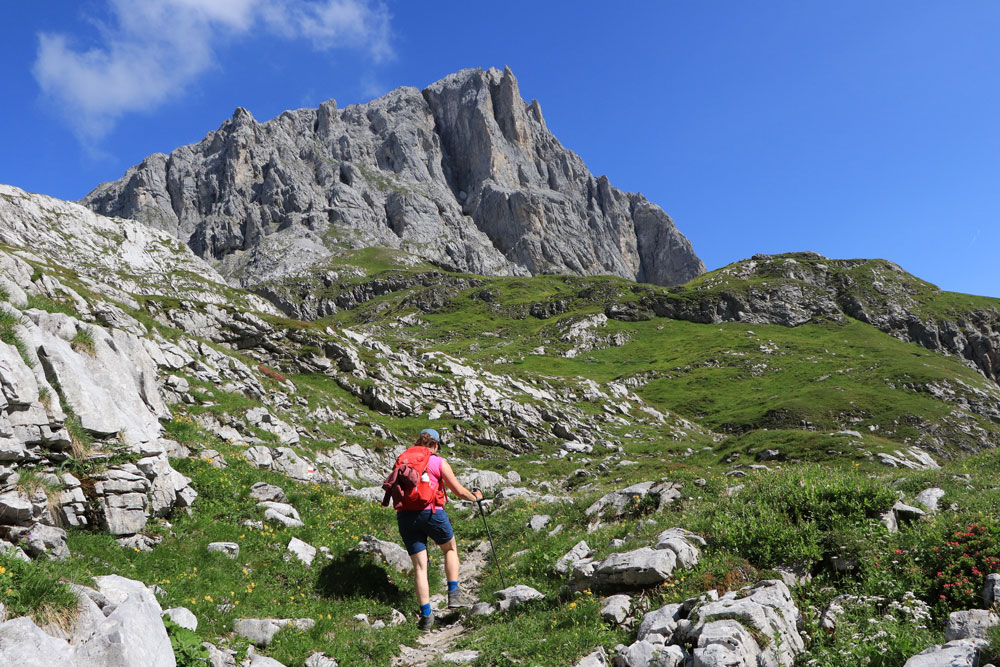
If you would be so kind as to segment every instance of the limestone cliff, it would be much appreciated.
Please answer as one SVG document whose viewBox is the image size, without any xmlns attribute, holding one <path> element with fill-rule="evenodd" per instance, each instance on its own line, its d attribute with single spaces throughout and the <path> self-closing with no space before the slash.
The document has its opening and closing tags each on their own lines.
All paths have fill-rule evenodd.
<svg viewBox="0 0 1000 667">
<path fill-rule="evenodd" d="M 688 242 L 664 211 L 641 195 L 614 189 L 606 176 L 594 177 L 579 156 L 562 146 L 547 128 L 537 101 L 523 102 L 512 71 L 468 69 L 449 76 L 422 90 L 404 86 L 368 103 L 339 109 L 332 99 L 313 109 L 291 110 L 260 124 L 244 108 L 198 143 L 149 157 L 117 181 L 96 187 L 82 202 L 100 214 L 137 219 L 177 236 L 203 258 L 221 260 L 221 271 L 230 281 L 251 288 L 320 266 L 340 248 L 385 247 L 403 250 L 444 267 L 488 275 L 562 273 L 617 276 L 664 285 L 684 283 L 706 270 Z"/>
</svg>

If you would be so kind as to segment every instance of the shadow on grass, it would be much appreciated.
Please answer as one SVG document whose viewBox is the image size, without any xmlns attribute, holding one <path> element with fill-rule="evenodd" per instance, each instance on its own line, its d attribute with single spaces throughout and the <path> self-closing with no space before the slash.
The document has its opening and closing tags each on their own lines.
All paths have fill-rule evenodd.
<svg viewBox="0 0 1000 667">
<path fill-rule="evenodd" d="M 325 597 L 342 598 L 358 596 L 377 599 L 387 602 L 399 602 L 409 598 L 398 587 L 384 569 L 373 562 L 370 555 L 350 552 L 344 556 L 331 562 L 320 571 L 317 582 L 317 591 Z M 406 574 L 399 574 L 401 578 Z"/>
</svg>

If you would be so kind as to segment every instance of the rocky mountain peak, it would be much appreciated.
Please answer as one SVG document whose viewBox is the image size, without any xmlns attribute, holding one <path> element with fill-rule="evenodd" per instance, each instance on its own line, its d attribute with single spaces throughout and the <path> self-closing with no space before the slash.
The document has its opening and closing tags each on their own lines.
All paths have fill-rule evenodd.
<svg viewBox="0 0 1000 667">
<path fill-rule="evenodd" d="M 508 69 L 464 69 L 424 88 L 400 87 L 368 103 L 339 108 L 332 98 L 315 109 L 287 111 L 261 124 L 244 107 L 198 143 L 150 156 L 117 181 L 100 185 L 82 203 L 100 214 L 133 218 L 174 234 L 203 258 L 217 260 L 226 279 L 249 288 L 319 270 L 342 250 L 378 246 L 401 250 L 447 268 L 489 275 L 564 273 L 587 275 L 609 274 L 657 284 L 680 284 L 705 271 L 690 244 L 664 211 L 641 196 L 614 188 L 606 176 L 594 177 L 579 156 L 563 147 L 546 126 L 538 101 L 524 102 L 514 74 Z"/>
</svg>

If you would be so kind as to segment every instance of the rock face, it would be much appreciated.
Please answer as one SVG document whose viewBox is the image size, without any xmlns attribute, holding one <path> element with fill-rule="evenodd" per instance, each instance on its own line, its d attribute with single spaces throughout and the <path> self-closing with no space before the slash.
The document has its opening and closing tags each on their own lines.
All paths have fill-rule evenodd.
<svg viewBox="0 0 1000 667">
<path fill-rule="evenodd" d="M 757 255 L 714 272 L 689 290 L 648 299 L 643 304 L 644 310 L 658 316 L 703 323 L 740 322 L 794 326 L 814 321 L 855 319 L 869 324 L 901 340 L 914 342 L 926 348 L 965 359 L 988 378 L 1000 383 L 1000 315 L 995 308 L 984 307 L 950 316 L 928 307 L 941 292 L 938 288 L 909 274 L 896 264 L 883 260 L 833 260 L 811 252 L 779 255 Z M 954 386 L 920 388 L 933 393 L 954 393 Z"/>
<path fill-rule="evenodd" d="M 49 667 L 56 664 L 71 667 L 102 665 L 118 667 L 172 667 L 176 664 L 173 650 L 161 617 L 162 610 L 153 593 L 140 582 L 113 575 L 95 578 L 97 589 L 76 588 L 80 606 L 79 616 L 69 638 L 53 637 L 34 624 L 29 617 L 19 617 L 0 625 L 0 664 L 24 667 Z"/>
<path fill-rule="evenodd" d="M 368 103 L 339 110 L 332 99 L 313 109 L 291 110 L 260 124 L 244 108 L 199 143 L 178 148 L 169 155 L 155 153 L 115 182 L 100 185 L 82 201 L 103 215 L 132 218 L 170 232 L 204 258 L 222 260 L 223 274 L 250 288 L 300 273 L 335 255 L 337 248 L 379 246 L 407 251 L 439 265 L 486 275 L 565 273 L 585 275 L 611 274 L 657 284 L 680 284 L 705 271 L 703 265 L 667 214 L 639 194 L 625 193 L 611 186 L 606 177 L 594 178 L 577 155 L 563 147 L 547 129 L 538 102 L 524 103 L 512 71 L 465 69 L 421 90 L 404 86 Z"/>
</svg>

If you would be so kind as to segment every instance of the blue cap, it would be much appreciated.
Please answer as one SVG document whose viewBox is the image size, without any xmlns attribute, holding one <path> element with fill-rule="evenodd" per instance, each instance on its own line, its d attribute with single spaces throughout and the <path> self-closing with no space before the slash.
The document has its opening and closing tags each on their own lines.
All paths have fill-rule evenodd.
<svg viewBox="0 0 1000 667">
<path fill-rule="evenodd" d="M 426 434 L 430 436 L 434 440 L 440 443 L 440 437 L 438 432 L 434 429 L 428 428 L 421 431 L 421 435 Z"/>
</svg>

